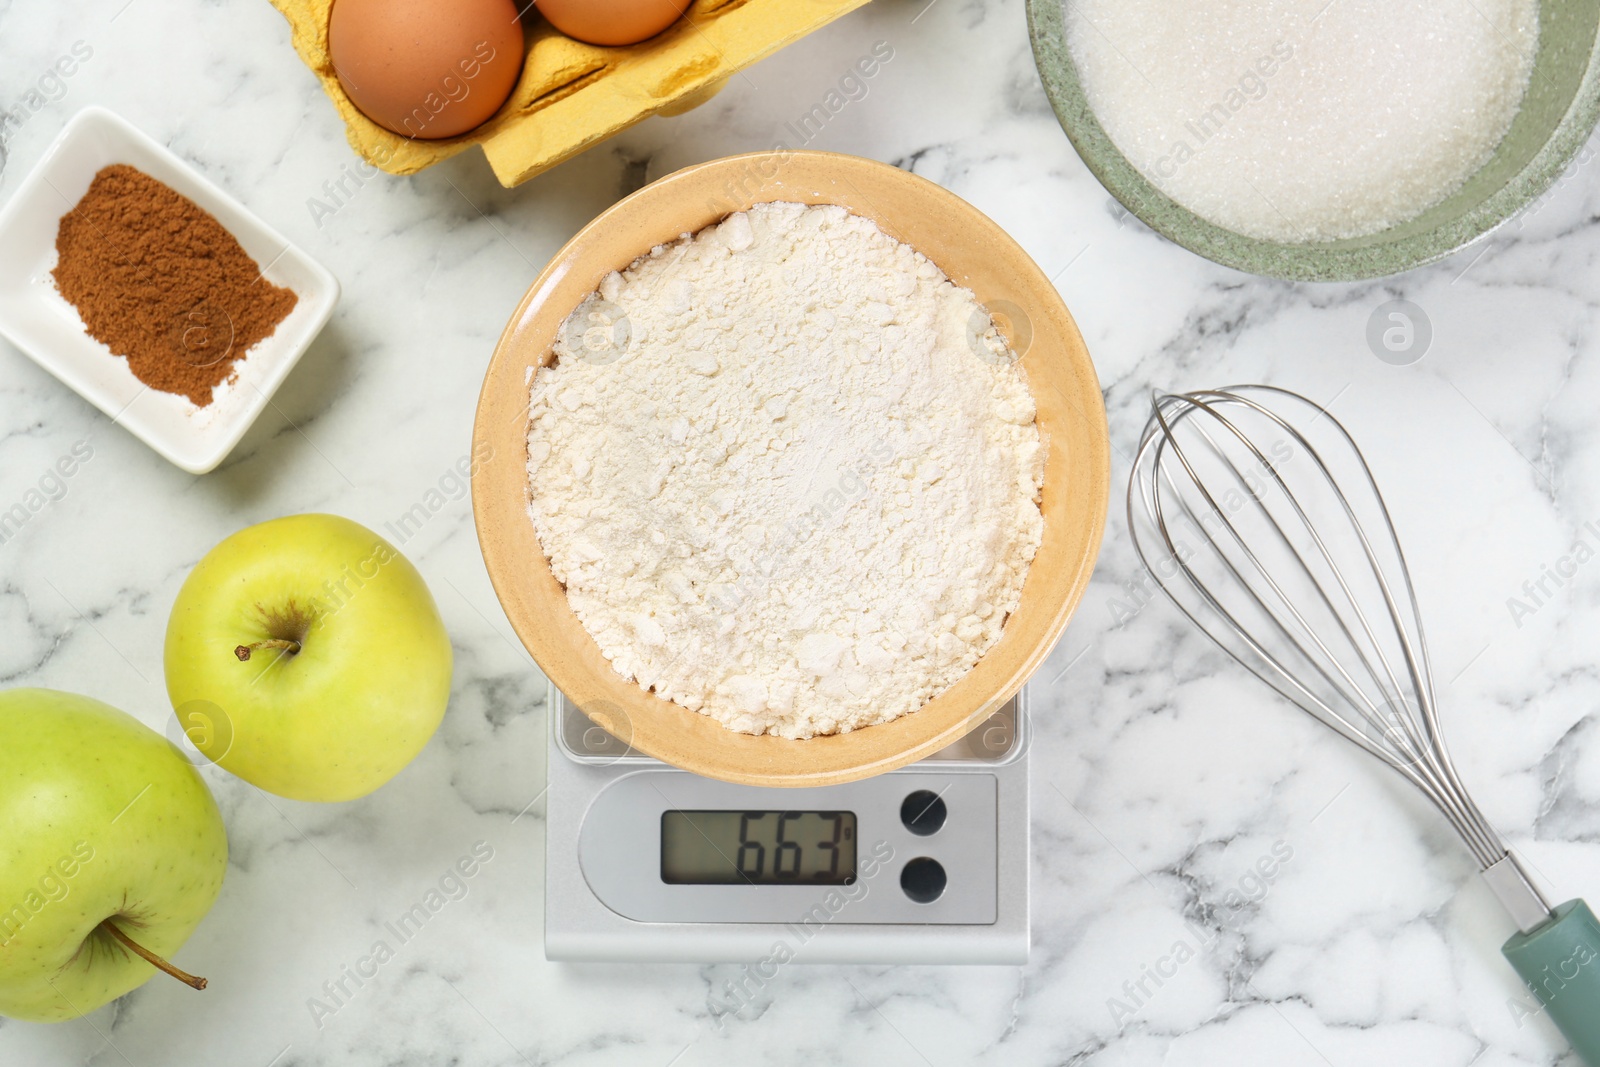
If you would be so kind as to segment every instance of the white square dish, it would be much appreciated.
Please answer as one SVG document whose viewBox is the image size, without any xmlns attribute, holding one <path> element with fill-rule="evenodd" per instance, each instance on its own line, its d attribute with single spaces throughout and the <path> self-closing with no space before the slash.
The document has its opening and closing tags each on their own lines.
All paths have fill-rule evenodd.
<svg viewBox="0 0 1600 1067">
<path fill-rule="evenodd" d="M 214 469 L 237 443 L 327 321 L 340 294 L 339 282 L 331 273 L 160 144 L 108 109 L 88 106 L 72 118 L 0 213 L 0 333 L 33 359 L 175 465 L 197 475 Z M 59 294 L 50 273 L 57 261 L 55 244 L 60 219 L 80 201 L 99 169 L 114 163 L 129 164 L 187 197 L 216 218 L 262 268 L 265 279 L 295 292 L 299 302 L 275 330 L 235 363 L 235 378 L 217 389 L 212 403 L 202 409 L 182 396 L 151 389 L 137 379 L 123 360 L 86 333 L 76 309 Z"/>
</svg>

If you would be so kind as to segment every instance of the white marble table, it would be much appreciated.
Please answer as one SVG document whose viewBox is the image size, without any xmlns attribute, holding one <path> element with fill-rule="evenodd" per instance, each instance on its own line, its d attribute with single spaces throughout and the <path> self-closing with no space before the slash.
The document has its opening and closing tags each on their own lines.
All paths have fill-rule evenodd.
<svg viewBox="0 0 1600 1067">
<path fill-rule="evenodd" d="M 1122 217 L 1061 135 L 1032 67 L 1021 0 L 880 0 L 749 71 L 698 112 L 648 123 L 511 192 L 471 152 L 410 179 L 377 179 L 319 226 L 307 203 L 354 158 L 332 107 L 291 50 L 284 20 L 262 0 L 223 4 L 176 0 L 0 3 L 0 105 L 11 106 L 78 40 L 94 54 L 11 138 L 2 201 L 77 107 L 104 103 L 163 141 L 328 265 L 344 283 L 343 304 L 267 414 L 220 470 L 196 479 L 173 468 L 12 349 L 0 343 L 0 503 L 10 504 L 79 439 L 95 451 L 68 489 L 0 548 L 0 684 L 74 689 L 120 705 L 159 729 L 169 715 L 159 669 L 164 619 L 184 574 L 213 543 L 241 526 L 285 513 L 329 509 L 380 529 L 448 480 L 467 443 L 478 386 L 496 335 L 540 264 L 589 218 L 634 187 L 688 163 L 769 145 L 880 40 L 894 57 L 810 144 L 895 162 L 949 187 L 1011 230 L 1055 279 L 1085 333 L 1105 386 L 1121 481 L 1150 386 L 1269 380 L 1323 397 L 1369 445 L 1414 562 L 1458 760 L 1482 804 L 1545 879 L 1571 895 L 1600 895 L 1600 640 L 1600 563 L 1587 564 L 1530 617 L 1507 607 L 1600 518 L 1599 226 L 1593 171 L 1581 168 L 1524 223 L 1435 267 L 1373 284 L 1309 286 L 1262 281 L 1205 263 Z M 1115 605 L 1136 564 L 1115 512 L 1094 586 L 1035 687 L 1033 959 L 1023 968 L 787 967 L 741 1015 L 715 1028 L 709 999 L 739 968 L 724 966 L 556 966 L 541 951 L 542 864 L 543 680 L 511 635 L 487 581 L 464 497 L 447 501 L 403 547 L 432 585 L 456 644 L 455 694 L 444 727 L 413 767 L 369 799 L 331 807 L 271 801 L 224 773 L 207 771 L 228 823 L 233 856 L 222 896 L 180 959 L 213 983 L 203 995 L 160 980 L 85 1020 L 48 1027 L 0 1021 L 0 1063 L 376 1067 L 403 1064 L 1014 1064 L 1491 1067 L 1575 1063 L 1543 1021 L 1518 1027 L 1506 1003 L 1520 993 L 1496 949 L 1511 929 L 1444 826 L 1389 778 L 1263 692 L 1156 603 L 1117 626 Z M 477 841 L 494 850 L 464 899 L 452 903 L 319 1027 L 308 1003 Z M 1410 367 L 1377 360 L 1364 339 L 1372 309 L 1397 296 L 1416 302 L 1433 323 L 1432 348 Z M 1186 940 L 1196 953 L 1159 987 L 1143 975 Z M 1281 857 L 1269 884 L 1251 873 L 1276 846 Z"/>
</svg>

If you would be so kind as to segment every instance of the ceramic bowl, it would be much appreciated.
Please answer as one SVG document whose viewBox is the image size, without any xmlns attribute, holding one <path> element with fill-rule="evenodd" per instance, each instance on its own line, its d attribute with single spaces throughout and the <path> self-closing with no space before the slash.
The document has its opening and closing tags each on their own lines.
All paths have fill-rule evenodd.
<svg viewBox="0 0 1600 1067">
<path fill-rule="evenodd" d="M 1048 278 L 1002 229 L 967 203 L 937 185 L 882 163 L 826 152 L 737 155 L 687 168 L 645 187 L 604 212 L 560 250 L 529 289 L 498 343 L 486 373 L 474 430 L 473 512 L 488 573 L 513 628 L 540 667 L 566 696 L 600 725 L 645 754 L 703 776 L 762 786 L 818 786 L 863 778 L 913 762 L 959 739 L 1008 700 L 1047 657 L 1089 581 L 1106 516 L 1110 445 L 1097 377 L 1074 321 Z M 959 682 L 917 711 L 881 725 L 801 741 L 731 732 L 710 718 L 659 697 L 617 674 L 572 612 L 539 544 L 528 512 L 527 417 L 531 376 L 554 358 L 552 343 L 569 312 L 611 271 L 622 269 L 654 247 L 713 224 L 732 212 L 772 200 L 841 205 L 922 252 L 987 305 L 1017 351 L 1033 392 L 1047 452 L 1042 503 L 1045 522 L 1042 544 L 1000 641 Z"/>
<path fill-rule="evenodd" d="M 1458 191 L 1419 216 L 1365 237 L 1322 243 L 1289 244 L 1248 237 L 1209 222 L 1167 197 L 1138 171 L 1114 145 L 1087 104 L 1067 43 L 1064 0 L 1027 0 L 1034 57 L 1055 114 L 1085 164 L 1115 198 L 1151 228 L 1193 252 L 1238 270 L 1290 280 L 1345 281 L 1385 276 L 1436 261 L 1491 231 L 1537 199 L 1565 169 L 1593 131 L 1600 114 L 1600 8 L 1598 0 L 1540 0 L 1540 38 L 1530 84 L 1521 110 L 1495 153 Z"/>
<path fill-rule="evenodd" d="M 171 462 L 190 473 L 202 474 L 216 467 L 241 438 L 329 318 L 341 290 L 335 276 L 169 150 L 109 110 L 93 106 L 76 113 L 0 213 L 0 332 L 32 359 Z M 133 375 L 126 362 L 86 333 L 78 311 L 59 294 L 49 273 L 56 263 L 55 241 L 60 218 L 78 204 L 99 169 L 114 163 L 130 164 L 195 202 L 218 220 L 262 268 L 263 277 L 298 294 L 298 305 L 236 365 L 236 378 L 218 390 L 212 404 L 200 409 L 184 397 L 148 388 Z"/>
</svg>

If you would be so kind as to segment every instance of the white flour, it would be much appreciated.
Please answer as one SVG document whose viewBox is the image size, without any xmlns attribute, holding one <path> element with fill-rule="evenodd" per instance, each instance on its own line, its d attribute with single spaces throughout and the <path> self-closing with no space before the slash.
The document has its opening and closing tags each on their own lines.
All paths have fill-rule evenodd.
<svg viewBox="0 0 1600 1067">
<path fill-rule="evenodd" d="M 766 203 L 641 258 L 622 274 L 612 273 L 564 325 L 554 366 L 539 370 L 532 383 L 529 440 L 530 511 L 542 546 L 579 619 L 622 676 L 736 730 L 802 738 L 883 722 L 915 710 L 957 681 L 998 639 L 1040 542 L 1043 456 L 1028 385 L 985 310 L 922 255 L 841 208 Z"/>
</svg>

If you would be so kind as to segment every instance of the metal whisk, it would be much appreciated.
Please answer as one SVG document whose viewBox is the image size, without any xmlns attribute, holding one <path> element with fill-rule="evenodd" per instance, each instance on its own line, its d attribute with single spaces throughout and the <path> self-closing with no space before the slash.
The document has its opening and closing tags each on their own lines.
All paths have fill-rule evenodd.
<svg viewBox="0 0 1600 1067">
<path fill-rule="evenodd" d="M 1414 586 L 1389 512 L 1362 452 L 1345 428 L 1319 405 L 1289 390 L 1257 385 L 1156 396 L 1133 466 L 1127 501 L 1129 527 L 1141 561 L 1172 602 L 1228 654 L 1293 703 L 1406 778 L 1445 816 L 1475 856 L 1492 890 L 1521 930 L 1503 950 L 1581 1054 L 1600 1067 L 1600 923 L 1580 900 L 1553 909 L 1473 801 L 1457 775 L 1442 734 L 1433 679 Z"/>
</svg>

